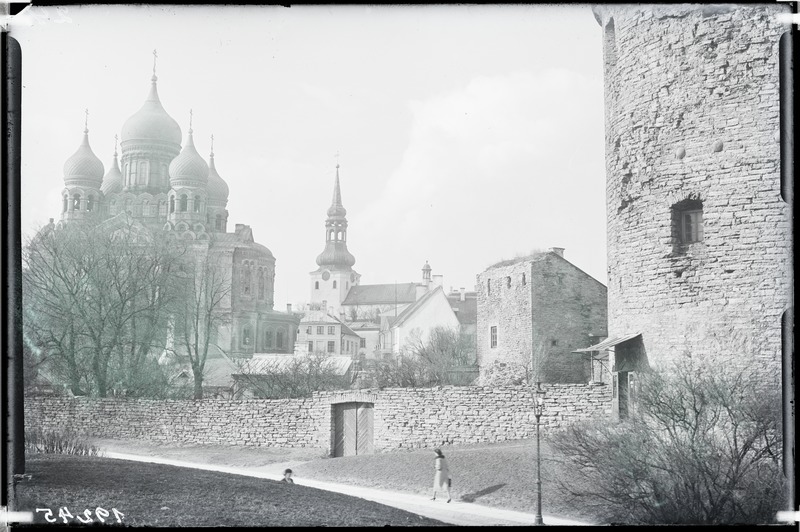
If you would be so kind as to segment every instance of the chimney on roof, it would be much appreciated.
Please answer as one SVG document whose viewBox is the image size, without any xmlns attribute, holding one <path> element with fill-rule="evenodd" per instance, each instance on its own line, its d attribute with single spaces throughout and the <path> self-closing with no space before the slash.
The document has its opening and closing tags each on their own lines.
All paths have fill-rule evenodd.
<svg viewBox="0 0 800 532">
<path fill-rule="evenodd" d="M 563 258 L 564 256 L 564 252 L 565 248 L 557 247 L 553 247 L 549 248 L 550 252 L 554 253 Z"/>
<path fill-rule="evenodd" d="M 466 288 L 462 287 L 460 289 L 460 301 L 465 301 L 466 297 L 465 293 L 465 289 Z"/>
<path fill-rule="evenodd" d="M 292 305 L 291 303 L 287 303 L 286 305 L 287 313 L 291 314 L 292 312 Z"/>
</svg>

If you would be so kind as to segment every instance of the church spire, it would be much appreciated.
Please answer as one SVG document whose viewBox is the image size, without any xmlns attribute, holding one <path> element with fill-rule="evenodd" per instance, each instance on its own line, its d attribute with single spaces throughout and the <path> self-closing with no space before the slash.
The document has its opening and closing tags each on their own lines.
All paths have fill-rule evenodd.
<svg viewBox="0 0 800 532">
<path fill-rule="evenodd" d="M 349 270 L 355 264 L 355 258 L 347 249 L 346 243 L 347 237 L 347 229 L 346 210 L 342 204 L 339 171 L 339 164 L 337 163 L 332 203 L 327 212 L 326 229 L 326 246 L 324 252 L 317 257 L 317 264 L 322 267 L 326 267 Z"/>
</svg>

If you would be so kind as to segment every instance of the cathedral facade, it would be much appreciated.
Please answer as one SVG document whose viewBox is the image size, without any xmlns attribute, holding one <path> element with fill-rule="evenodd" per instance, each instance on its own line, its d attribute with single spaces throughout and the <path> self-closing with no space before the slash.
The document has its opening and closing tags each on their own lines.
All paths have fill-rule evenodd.
<svg viewBox="0 0 800 532">
<path fill-rule="evenodd" d="M 124 123 L 119 140 L 120 154 L 115 150 L 109 170 L 104 175 L 104 166 L 91 150 L 87 126 L 80 148 L 65 162 L 60 225 L 98 217 L 111 227 L 125 219 L 152 232 L 163 231 L 174 238 L 186 241 L 200 257 L 206 256 L 222 272 L 230 294 L 219 311 L 227 315 L 224 326 L 211 335 L 215 350 L 209 356 L 250 357 L 255 353 L 292 353 L 300 319 L 289 312 L 274 311 L 275 258 L 268 248 L 256 242 L 249 226 L 237 223 L 232 232 L 228 231 L 228 185 L 216 170 L 213 146 L 207 163 L 194 146 L 191 118 L 186 142 L 181 147 L 182 131 L 177 122 L 166 112 L 158 96 L 156 75 L 154 71 L 148 96 L 141 108 Z"/>
</svg>

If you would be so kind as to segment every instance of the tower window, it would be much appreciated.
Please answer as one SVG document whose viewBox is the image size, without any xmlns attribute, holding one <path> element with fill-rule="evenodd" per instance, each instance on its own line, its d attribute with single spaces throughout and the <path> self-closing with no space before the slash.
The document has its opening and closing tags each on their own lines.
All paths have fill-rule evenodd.
<svg viewBox="0 0 800 532">
<path fill-rule="evenodd" d="M 496 348 L 497 346 L 497 327 L 495 326 L 491 326 L 490 329 L 490 347 L 492 348 Z"/>
<path fill-rule="evenodd" d="M 511 288 L 511 276 L 507 276 L 506 279 L 507 284 L 507 288 Z"/>
<path fill-rule="evenodd" d="M 251 330 L 250 326 L 247 325 L 243 327 L 242 334 L 242 345 L 245 346 L 249 346 L 251 343 Z"/>
<path fill-rule="evenodd" d="M 87 211 L 92 211 L 94 206 L 94 197 L 90 194 L 87 199 L 87 203 L 86 208 Z"/>
<path fill-rule="evenodd" d="M 609 66 L 613 66 L 616 62 L 617 58 L 616 44 L 615 29 L 615 25 L 612 17 L 605 26 L 605 56 L 606 62 Z"/>
<path fill-rule="evenodd" d="M 175 211 L 175 197 L 173 196 L 171 196 L 169 200 L 169 211 L 170 213 L 174 213 Z"/>
<path fill-rule="evenodd" d="M 676 251 L 680 251 L 685 246 L 703 241 L 703 208 L 701 200 L 691 199 L 687 199 L 672 206 L 672 216 L 673 238 L 675 245 Z"/>
<path fill-rule="evenodd" d="M 244 268 L 243 277 L 243 295 L 250 295 L 251 291 L 252 275 L 251 268 L 249 263 L 244 263 L 243 268 Z"/>
<path fill-rule="evenodd" d="M 491 280 L 489 279 L 487 279 L 487 294 L 491 295 Z"/>
<path fill-rule="evenodd" d="M 525 285 L 526 283 L 526 274 L 524 273 L 522 273 L 522 284 Z"/>
<path fill-rule="evenodd" d="M 181 195 L 180 200 L 179 212 L 187 212 L 188 208 L 188 195 L 185 194 Z"/>
<path fill-rule="evenodd" d="M 218 214 L 217 216 L 216 214 L 216 219 L 215 226 L 217 230 L 222 230 L 223 226 L 222 217 L 222 215 Z"/>
<path fill-rule="evenodd" d="M 265 331 L 265 348 L 271 348 L 273 345 L 273 331 L 269 329 Z"/>
<path fill-rule="evenodd" d="M 335 280 L 334 279 L 332 287 L 335 288 L 337 288 L 337 281 Z"/>
<path fill-rule="evenodd" d="M 316 281 L 315 284 L 315 289 L 317 289 L 318 291 L 319 287 L 319 281 Z"/>
<path fill-rule="evenodd" d="M 194 212 L 198 214 L 201 210 L 201 200 L 200 196 L 195 196 L 194 201 Z"/>
<path fill-rule="evenodd" d="M 68 196 L 65 195 L 63 198 L 63 211 L 61 212 L 66 212 L 68 208 Z"/>
<path fill-rule="evenodd" d="M 79 194 L 74 194 L 73 196 L 73 200 L 72 211 L 76 211 L 80 210 L 80 205 L 81 195 Z"/>
</svg>

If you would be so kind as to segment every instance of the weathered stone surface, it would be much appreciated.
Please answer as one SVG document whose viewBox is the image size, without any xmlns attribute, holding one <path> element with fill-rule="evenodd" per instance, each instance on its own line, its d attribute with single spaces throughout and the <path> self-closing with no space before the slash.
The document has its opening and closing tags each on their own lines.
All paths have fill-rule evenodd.
<svg viewBox="0 0 800 532">
<path fill-rule="evenodd" d="M 524 386 L 494 388 L 445 386 L 425 389 L 406 388 L 315 393 L 312 398 L 284 400 L 242 400 L 164 401 L 133 399 L 99 399 L 56 397 L 27 397 L 25 404 L 25 428 L 41 427 L 47 430 L 57 430 L 67 427 L 90 437 L 135 439 L 186 444 L 216 443 L 220 444 L 285 447 L 317 447 L 330 452 L 333 432 L 333 404 L 350 402 L 373 403 L 374 445 L 376 450 L 429 447 L 443 444 L 493 442 L 531 437 L 536 429 L 531 388 Z M 604 385 L 542 385 L 546 393 L 542 424 L 550 430 L 559 428 L 580 419 L 607 419 L 610 409 L 610 388 Z"/>
<path fill-rule="evenodd" d="M 718 10 L 689 5 L 656 6 L 610 5 L 593 8 L 604 32 L 606 99 L 606 140 L 609 336 L 641 332 L 649 362 L 668 362 L 683 352 L 728 354 L 732 363 L 755 366 L 769 379 L 779 376 L 781 357 L 781 315 L 790 303 L 791 271 L 791 223 L 788 206 L 780 196 L 779 91 L 778 42 L 783 28 L 775 15 L 790 11 L 786 5 L 730 5 Z M 678 229 L 672 206 L 686 199 L 702 200 L 703 242 L 678 247 Z"/>
</svg>

